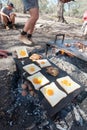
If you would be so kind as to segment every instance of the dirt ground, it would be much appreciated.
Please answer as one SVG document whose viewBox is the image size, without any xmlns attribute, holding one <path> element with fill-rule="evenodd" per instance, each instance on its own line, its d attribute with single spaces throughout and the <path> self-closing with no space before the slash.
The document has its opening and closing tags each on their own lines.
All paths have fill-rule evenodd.
<svg viewBox="0 0 87 130">
<path fill-rule="evenodd" d="M 41 49 L 45 49 L 46 42 L 47 43 L 55 40 L 55 35 L 60 33 L 64 33 L 66 36 L 66 38 L 76 39 L 77 41 L 79 40 L 82 42 L 86 41 L 86 37 L 82 36 L 81 27 L 83 25 L 73 22 L 68 24 L 58 23 L 56 19 L 47 17 L 48 16 L 40 17 L 40 18 L 37 23 L 35 29 L 33 36 L 33 39 L 35 43 L 35 46 L 27 46 L 20 42 L 18 38 L 25 22 L 27 20 L 28 16 L 26 13 L 26 15 L 22 14 L 17 14 L 16 23 L 16 30 L 12 30 L 12 29 L 7 31 L 2 25 L 0 22 L 0 49 L 8 50 L 10 52 L 14 53 L 15 49 L 21 46 L 26 46 L 30 52 L 31 51 Z M 0 130 L 30 130 L 29 126 L 28 128 L 28 123 L 29 119 L 28 118 L 26 119 L 25 124 L 26 125 L 21 125 L 23 122 L 22 118 L 23 119 L 27 118 L 26 117 L 20 114 L 21 110 L 18 111 L 16 108 L 15 112 L 16 113 L 13 117 L 13 115 L 9 115 L 7 111 L 12 104 L 13 104 L 14 100 L 13 92 L 14 88 L 17 84 L 16 83 L 13 87 L 12 84 L 12 80 L 16 80 L 11 78 L 15 75 L 14 74 L 16 69 L 15 63 L 12 56 L 8 56 L 7 58 L 1 58 L 0 61 Z M 87 115 L 87 82 L 85 78 L 85 81 L 84 79 L 85 92 L 83 98 L 83 100 L 80 105 L 81 105 L 81 107 Z M 84 63 L 80 61 L 80 65 L 79 62 L 79 60 L 76 60 L 77 64 L 78 64 L 77 68 L 79 69 L 78 74 L 80 77 L 80 72 L 84 73 L 85 77 L 87 79 L 87 63 L 84 64 Z M 87 125 L 83 125 L 83 127 L 79 126 L 77 128 L 74 124 L 70 130 L 80 129 L 83 130 L 87 130 Z M 69 68 L 65 68 L 65 71 L 66 69 L 69 74 L 71 72 L 67 69 Z M 62 61 L 59 58 L 61 64 L 59 64 L 61 68 Z M 25 106 L 22 106 L 22 110 L 24 110 Z M 16 79 L 17 77 L 19 75 L 16 75 Z M 74 72 L 71 74 L 74 75 Z M 25 112 L 26 111 L 21 111 L 23 112 L 21 113 Z M 50 130 L 51 130 L 51 128 L 47 129 Z M 46 130 L 45 127 L 44 130 Z M 14 124 L 12 123 L 15 122 Z M 57 129 L 52 129 L 55 130 Z M 65 62 L 67 62 L 66 60 Z M 68 130 L 67 128 L 66 130 Z M 78 80 L 78 77 L 77 78 Z"/>
</svg>

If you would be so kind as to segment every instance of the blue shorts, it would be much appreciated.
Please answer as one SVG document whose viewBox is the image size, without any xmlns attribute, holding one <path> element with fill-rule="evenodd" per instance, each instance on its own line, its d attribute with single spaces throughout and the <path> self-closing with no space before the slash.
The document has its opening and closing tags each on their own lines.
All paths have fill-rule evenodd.
<svg viewBox="0 0 87 130">
<path fill-rule="evenodd" d="M 39 0 L 22 0 L 22 1 L 24 5 L 25 10 L 28 11 L 32 8 L 39 8 L 38 1 Z"/>
</svg>

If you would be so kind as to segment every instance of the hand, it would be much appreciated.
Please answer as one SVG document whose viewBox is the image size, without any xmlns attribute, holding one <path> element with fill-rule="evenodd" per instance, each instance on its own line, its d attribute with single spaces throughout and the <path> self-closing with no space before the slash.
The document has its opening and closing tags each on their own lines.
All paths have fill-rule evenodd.
<svg viewBox="0 0 87 130">
<path fill-rule="evenodd" d="M 10 16 L 12 15 L 16 16 L 16 14 L 15 13 L 11 13 Z"/>
</svg>

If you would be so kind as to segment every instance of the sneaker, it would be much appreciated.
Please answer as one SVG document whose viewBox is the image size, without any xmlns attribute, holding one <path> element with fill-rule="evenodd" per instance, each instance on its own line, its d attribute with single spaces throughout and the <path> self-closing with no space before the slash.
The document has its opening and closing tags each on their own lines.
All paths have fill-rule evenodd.
<svg viewBox="0 0 87 130">
<path fill-rule="evenodd" d="M 12 27 L 15 31 L 16 28 L 14 24 Z"/>
<path fill-rule="evenodd" d="M 9 26 L 6 26 L 6 30 L 10 30 Z"/>
<path fill-rule="evenodd" d="M 33 42 L 29 39 L 26 39 L 28 38 L 24 35 L 20 35 L 19 38 L 20 41 L 27 45 L 31 45 L 32 43 Z"/>
</svg>

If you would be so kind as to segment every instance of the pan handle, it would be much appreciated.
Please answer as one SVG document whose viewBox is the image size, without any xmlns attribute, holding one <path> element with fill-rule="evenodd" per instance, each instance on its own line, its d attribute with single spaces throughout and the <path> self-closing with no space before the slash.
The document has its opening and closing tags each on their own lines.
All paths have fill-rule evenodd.
<svg viewBox="0 0 87 130">
<path fill-rule="evenodd" d="M 56 44 L 57 38 L 57 37 L 62 36 L 61 44 L 62 43 L 63 44 L 65 36 L 65 34 L 57 34 L 55 37 L 54 44 Z"/>
</svg>

